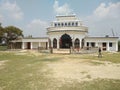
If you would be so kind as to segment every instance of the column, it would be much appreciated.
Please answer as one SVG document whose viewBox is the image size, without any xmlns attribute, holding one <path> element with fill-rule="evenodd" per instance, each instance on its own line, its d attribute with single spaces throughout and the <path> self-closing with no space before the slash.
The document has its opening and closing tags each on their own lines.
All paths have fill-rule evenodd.
<svg viewBox="0 0 120 90">
<path fill-rule="evenodd" d="M 74 39 L 72 39 L 72 46 L 74 49 Z"/>
<path fill-rule="evenodd" d="M 107 42 L 107 51 L 109 51 L 109 42 Z"/>
<path fill-rule="evenodd" d="M 31 41 L 31 49 L 33 49 L 33 43 Z"/>
<path fill-rule="evenodd" d="M 80 50 L 81 48 L 81 38 L 79 44 Z"/>
<path fill-rule="evenodd" d="M 48 50 L 50 47 L 49 46 L 49 42 L 48 40 L 47 46 Z"/>
<path fill-rule="evenodd" d="M 24 47 L 25 43 L 26 42 L 22 42 L 22 49 L 25 49 L 25 45 Z"/>
<path fill-rule="evenodd" d="M 53 40 L 51 38 L 51 46 L 53 49 Z"/>
<path fill-rule="evenodd" d="M 87 47 L 87 42 L 84 42 L 84 47 Z M 88 41 L 88 43 L 89 43 L 89 42 Z"/>
<path fill-rule="evenodd" d="M 41 47 L 41 42 L 39 42 L 39 47 Z"/>
<path fill-rule="evenodd" d="M 118 40 L 116 43 L 116 51 L 118 51 Z"/>
<path fill-rule="evenodd" d="M 96 42 L 95 45 L 95 47 L 98 47 L 98 42 Z"/>
<path fill-rule="evenodd" d="M 59 49 L 59 37 L 57 40 L 57 49 Z"/>
</svg>

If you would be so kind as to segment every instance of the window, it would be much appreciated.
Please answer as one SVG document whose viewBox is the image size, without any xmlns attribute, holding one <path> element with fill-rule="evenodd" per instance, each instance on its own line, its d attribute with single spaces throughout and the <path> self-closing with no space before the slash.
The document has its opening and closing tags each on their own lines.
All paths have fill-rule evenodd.
<svg viewBox="0 0 120 90">
<path fill-rule="evenodd" d="M 89 46 L 89 42 L 87 42 L 87 48 Z"/>
<path fill-rule="evenodd" d="M 65 23 L 65 26 L 67 26 L 67 23 Z"/>
<path fill-rule="evenodd" d="M 78 22 L 76 22 L 76 26 L 78 26 Z"/>
<path fill-rule="evenodd" d="M 72 26 L 74 26 L 74 22 L 72 22 Z"/>
<path fill-rule="evenodd" d="M 58 23 L 58 26 L 60 26 L 60 23 Z"/>
<path fill-rule="evenodd" d="M 110 41 L 109 46 L 110 47 L 112 47 L 112 43 Z"/>
<path fill-rule="evenodd" d="M 54 23 L 55 27 L 57 26 L 56 22 L 55 25 Z"/>
<path fill-rule="evenodd" d="M 63 22 L 62 24 L 61 22 L 61 26 L 64 26 Z"/>
<path fill-rule="evenodd" d="M 91 47 L 95 47 L 95 43 L 93 42 L 91 42 Z"/>
<path fill-rule="evenodd" d="M 72 24 L 69 22 L 68 25 L 69 26 Z"/>
</svg>

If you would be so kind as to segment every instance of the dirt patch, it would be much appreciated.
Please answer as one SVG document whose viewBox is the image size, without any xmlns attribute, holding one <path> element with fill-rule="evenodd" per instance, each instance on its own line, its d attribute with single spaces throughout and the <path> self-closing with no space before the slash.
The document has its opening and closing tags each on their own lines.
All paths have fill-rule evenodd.
<svg viewBox="0 0 120 90">
<path fill-rule="evenodd" d="M 0 69 L 2 69 L 3 68 L 5 64 L 8 60 L 3 60 L 5 61 L 0 61 Z"/>
<path fill-rule="evenodd" d="M 59 81 L 62 81 L 63 83 L 68 82 L 76 81 L 80 82 L 85 81 L 89 81 L 91 80 L 100 78 L 101 79 L 120 79 L 120 64 L 114 64 L 110 62 L 103 61 L 99 61 L 93 60 L 92 62 L 98 62 L 103 64 L 96 65 L 90 64 L 92 63 L 87 61 L 90 61 L 86 59 L 85 60 L 81 59 L 77 60 L 78 59 L 71 59 L 67 57 L 64 58 L 64 59 L 59 62 L 49 63 L 47 64 L 49 69 L 51 70 L 52 74 L 48 76 L 51 77 Z"/>
</svg>

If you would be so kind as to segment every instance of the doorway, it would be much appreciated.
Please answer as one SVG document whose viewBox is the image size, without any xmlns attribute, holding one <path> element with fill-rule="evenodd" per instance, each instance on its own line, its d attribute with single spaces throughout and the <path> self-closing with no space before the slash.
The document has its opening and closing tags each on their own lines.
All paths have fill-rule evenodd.
<svg viewBox="0 0 120 90">
<path fill-rule="evenodd" d="M 28 42 L 27 45 L 27 49 L 31 49 L 31 42 Z"/>
<path fill-rule="evenodd" d="M 72 45 L 72 41 L 71 37 L 67 34 L 65 34 L 61 36 L 60 41 L 60 48 L 65 48 L 66 49 L 71 47 Z"/>
</svg>

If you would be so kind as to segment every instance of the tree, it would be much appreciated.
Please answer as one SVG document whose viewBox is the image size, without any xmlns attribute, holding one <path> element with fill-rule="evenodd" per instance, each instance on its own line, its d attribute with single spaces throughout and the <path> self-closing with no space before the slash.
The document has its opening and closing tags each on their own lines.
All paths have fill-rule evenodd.
<svg viewBox="0 0 120 90">
<path fill-rule="evenodd" d="M 3 45 L 3 41 L 6 45 L 7 44 L 12 40 L 13 40 L 17 39 L 20 35 L 21 36 L 23 37 L 23 33 L 21 32 L 24 32 L 20 29 L 14 26 L 8 26 L 4 28 L 1 26 L 1 22 L 0 24 L 0 42 L 1 40 L 0 44 L 1 42 Z"/>
<path fill-rule="evenodd" d="M 2 43 L 2 39 L 5 32 L 3 27 L 2 26 L 1 22 L 0 24 L 0 43 Z"/>
</svg>

